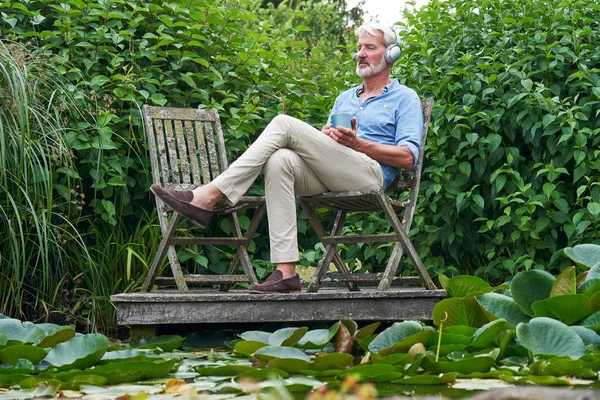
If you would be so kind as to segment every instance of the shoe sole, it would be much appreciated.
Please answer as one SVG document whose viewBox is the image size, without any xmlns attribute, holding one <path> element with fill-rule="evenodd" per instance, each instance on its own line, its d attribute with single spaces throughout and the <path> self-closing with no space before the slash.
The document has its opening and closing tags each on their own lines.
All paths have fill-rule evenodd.
<svg viewBox="0 0 600 400">
<path fill-rule="evenodd" d="M 206 224 L 203 224 L 199 222 L 194 218 L 181 209 L 182 204 L 187 205 L 180 201 L 169 196 L 164 195 L 161 193 L 156 191 L 151 186 L 150 189 L 154 195 L 170 207 L 175 211 L 187 219 L 195 225 L 202 229 L 206 228 Z"/>
</svg>

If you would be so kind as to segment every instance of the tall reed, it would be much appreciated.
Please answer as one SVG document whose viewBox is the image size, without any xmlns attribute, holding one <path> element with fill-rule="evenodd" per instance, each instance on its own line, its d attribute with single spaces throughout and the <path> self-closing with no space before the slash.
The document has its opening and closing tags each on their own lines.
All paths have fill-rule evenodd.
<svg viewBox="0 0 600 400">
<path fill-rule="evenodd" d="M 87 247 L 71 221 L 79 215 L 83 201 L 78 191 L 81 180 L 75 167 L 73 154 L 65 139 L 70 119 L 68 115 L 76 110 L 57 72 L 53 71 L 47 57 L 40 53 L 30 52 L 22 45 L 7 41 L 0 41 L 0 312 L 15 317 L 38 317 L 49 316 L 60 297 L 64 282 L 76 276 L 70 263 L 73 248 L 81 256 L 78 261 L 82 263 L 76 270 L 94 269 Z"/>
</svg>

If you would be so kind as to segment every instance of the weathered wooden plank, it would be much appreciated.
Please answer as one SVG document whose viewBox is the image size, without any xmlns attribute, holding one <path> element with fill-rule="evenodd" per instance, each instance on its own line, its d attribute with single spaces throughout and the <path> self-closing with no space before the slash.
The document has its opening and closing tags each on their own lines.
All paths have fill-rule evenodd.
<svg viewBox="0 0 600 400">
<path fill-rule="evenodd" d="M 211 283 L 234 282 L 248 282 L 248 279 L 243 275 L 239 274 L 217 275 L 184 274 L 183 277 L 188 284 L 192 284 L 196 283 L 198 284 Z M 157 277 L 154 281 L 158 284 L 163 283 L 172 285 L 176 285 L 175 279 L 172 277 Z"/>
<path fill-rule="evenodd" d="M 351 292 L 346 289 L 331 289 L 327 288 L 315 293 L 297 293 L 268 295 L 250 294 L 246 291 L 234 290 L 227 292 L 206 289 L 192 290 L 187 294 L 181 294 L 174 291 L 158 291 L 151 293 L 136 293 L 115 295 L 110 298 L 117 305 L 117 320 L 118 324 L 137 325 L 195 323 L 221 323 L 225 322 L 238 323 L 265 322 L 328 321 L 344 319 L 381 321 L 420 320 L 431 320 L 433 307 L 447 294 L 444 290 L 429 290 L 414 288 L 395 289 L 384 292 L 367 289 L 357 292 Z"/>
<path fill-rule="evenodd" d="M 211 180 L 216 178 L 220 173 L 218 158 L 217 147 L 216 149 L 214 134 L 212 124 L 206 123 L 204 127 L 205 131 L 205 137 L 208 153 L 208 157 L 210 168 L 211 176 Z"/>
<path fill-rule="evenodd" d="M 337 236 L 325 236 L 322 240 L 322 244 L 338 244 L 363 243 L 386 242 L 391 242 L 397 240 L 397 235 L 391 234 L 373 234 L 371 235 L 359 235 Z"/>
<path fill-rule="evenodd" d="M 193 121 L 198 120 L 215 121 L 215 115 L 212 110 L 206 109 L 178 108 L 168 107 L 144 106 L 144 114 L 153 119 L 180 120 L 186 120 Z"/>
<path fill-rule="evenodd" d="M 184 129 L 183 124 L 181 120 L 175 120 L 174 123 L 174 136 L 176 139 L 177 144 L 179 165 L 181 178 L 180 180 L 183 184 L 190 185 L 191 181 L 190 176 L 190 159 L 188 155 L 187 147 L 186 142 L 186 135 Z"/>
<path fill-rule="evenodd" d="M 200 163 L 203 181 L 202 180 L 202 184 L 205 184 L 211 181 L 210 167 L 206 145 L 206 142 L 204 133 L 204 129 L 200 121 L 196 121 L 195 126 L 197 145 L 198 156 L 200 160 Z"/>
<path fill-rule="evenodd" d="M 192 177 L 192 183 L 195 185 L 202 185 L 201 172 L 200 167 L 198 161 L 198 155 L 199 151 L 195 141 L 194 123 L 190 121 L 183 121 L 183 127 L 185 136 L 187 143 L 190 170 Z"/>
</svg>

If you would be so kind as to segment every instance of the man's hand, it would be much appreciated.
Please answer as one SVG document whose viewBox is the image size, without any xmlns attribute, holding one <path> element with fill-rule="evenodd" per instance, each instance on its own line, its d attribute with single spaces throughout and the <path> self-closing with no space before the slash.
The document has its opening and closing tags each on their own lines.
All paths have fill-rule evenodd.
<svg viewBox="0 0 600 400">
<path fill-rule="evenodd" d="M 351 121 L 352 127 L 351 129 L 340 126 L 336 127 L 332 127 L 331 124 L 327 124 L 322 128 L 322 132 L 334 140 L 343 145 L 356 150 L 360 143 L 360 139 L 356 135 L 356 119 L 354 116 Z"/>
</svg>

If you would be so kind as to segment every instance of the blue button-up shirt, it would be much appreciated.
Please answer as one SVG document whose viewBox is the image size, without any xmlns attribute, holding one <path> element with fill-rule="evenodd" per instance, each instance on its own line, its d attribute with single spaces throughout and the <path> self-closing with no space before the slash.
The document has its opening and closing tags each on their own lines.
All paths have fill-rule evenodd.
<svg viewBox="0 0 600 400">
<path fill-rule="evenodd" d="M 416 165 L 420 150 L 423 125 L 422 105 L 419 97 L 414 90 L 399 84 L 397 80 L 393 81 L 385 86 L 382 94 L 361 102 L 360 93 L 363 88 L 362 83 L 359 87 L 348 90 L 338 95 L 330 114 L 347 113 L 357 118 L 357 137 L 373 142 L 407 147 L 414 156 L 414 165 Z M 384 188 L 389 186 L 400 169 L 380 163 L 384 178 Z"/>
</svg>

